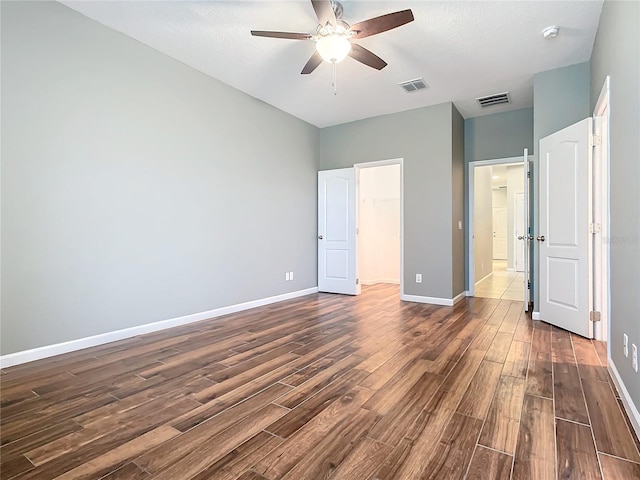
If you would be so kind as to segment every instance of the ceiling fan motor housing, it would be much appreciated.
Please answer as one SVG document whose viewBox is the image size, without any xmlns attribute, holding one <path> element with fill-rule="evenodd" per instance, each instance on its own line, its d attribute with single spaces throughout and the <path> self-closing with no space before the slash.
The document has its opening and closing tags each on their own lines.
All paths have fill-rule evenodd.
<svg viewBox="0 0 640 480">
<path fill-rule="evenodd" d="M 334 13 L 337 20 L 340 20 L 342 16 L 343 12 L 343 7 L 341 3 L 337 1 L 332 0 L 331 3 L 332 8 Z"/>
</svg>

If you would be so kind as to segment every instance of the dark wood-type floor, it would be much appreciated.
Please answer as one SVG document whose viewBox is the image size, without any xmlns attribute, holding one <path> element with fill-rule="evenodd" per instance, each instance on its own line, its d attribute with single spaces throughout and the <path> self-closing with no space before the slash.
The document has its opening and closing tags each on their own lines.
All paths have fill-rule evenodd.
<svg viewBox="0 0 640 480">
<path fill-rule="evenodd" d="M 368 287 L 360 297 L 319 294 L 2 370 L 1 479 L 243 479 L 501 479 L 640 479 L 640 455 L 606 370 L 604 344 L 591 342 L 525 316 L 521 301 L 469 298 L 453 308 L 401 302 L 395 286 Z"/>
</svg>

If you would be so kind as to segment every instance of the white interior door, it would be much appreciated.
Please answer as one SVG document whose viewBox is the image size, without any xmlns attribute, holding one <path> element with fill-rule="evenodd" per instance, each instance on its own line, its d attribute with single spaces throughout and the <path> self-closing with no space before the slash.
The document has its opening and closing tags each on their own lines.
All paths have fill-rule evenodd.
<svg viewBox="0 0 640 480">
<path fill-rule="evenodd" d="M 503 207 L 495 207 L 493 210 L 493 258 L 496 259 L 507 260 L 507 208 Z"/>
<path fill-rule="evenodd" d="M 593 330 L 589 315 L 592 295 L 590 286 L 591 266 L 591 246 L 589 228 L 591 214 L 590 189 L 591 150 L 589 143 L 592 127 L 592 119 L 588 118 L 540 140 L 540 178 L 539 187 L 540 223 L 538 241 L 540 248 L 540 314 L 541 320 L 586 337 L 592 338 Z"/>
<path fill-rule="evenodd" d="M 354 168 L 318 171 L 318 285 L 319 291 L 355 295 L 360 294 L 360 286 L 356 276 L 356 191 L 355 172 Z"/>
<path fill-rule="evenodd" d="M 530 296 L 530 249 L 531 234 L 529 210 L 529 191 L 530 165 L 528 157 L 528 149 L 524 148 L 523 169 L 523 184 L 524 188 L 523 203 L 524 234 L 523 233 L 524 251 L 523 274 L 524 304 L 524 309 L 526 313 L 529 310 Z"/>
<path fill-rule="evenodd" d="M 524 192 L 515 193 L 515 233 L 514 243 L 515 247 L 515 270 L 518 272 L 524 272 L 524 263 L 527 233 L 524 226 Z"/>
</svg>

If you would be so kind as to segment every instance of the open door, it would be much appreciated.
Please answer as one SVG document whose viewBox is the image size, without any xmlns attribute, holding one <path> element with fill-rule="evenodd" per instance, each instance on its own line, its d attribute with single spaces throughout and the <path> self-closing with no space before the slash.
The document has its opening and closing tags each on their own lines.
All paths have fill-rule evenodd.
<svg viewBox="0 0 640 480">
<path fill-rule="evenodd" d="M 523 171 L 524 178 L 523 182 L 524 190 L 522 205 L 524 210 L 522 214 L 523 224 L 523 233 L 518 234 L 517 241 L 522 242 L 523 256 L 523 269 L 524 311 L 528 313 L 530 301 L 530 241 L 532 238 L 530 231 L 529 200 L 529 188 L 530 166 L 528 158 L 528 149 L 524 148 Z"/>
<path fill-rule="evenodd" d="M 514 194 L 515 200 L 514 220 L 515 232 L 515 236 L 514 269 L 517 272 L 524 272 L 524 264 L 526 244 L 527 232 L 525 229 L 524 210 L 524 192 L 519 192 Z"/>
<path fill-rule="evenodd" d="M 592 300 L 591 277 L 591 245 L 589 229 L 591 218 L 591 148 L 589 142 L 592 130 L 592 119 L 588 118 L 540 140 L 540 179 L 539 186 L 540 224 L 538 237 L 540 261 L 540 320 L 589 338 L 593 336 L 592 323 L 589 318 Z"/>
<path fill-rule="evenodd" d="M 356 274 L 356 191 L 355 172 L 354 168 L 318 171 L 318 291 L 325 292 L 356 295 L 360 294 L 360 287 Z"/>
</svg>

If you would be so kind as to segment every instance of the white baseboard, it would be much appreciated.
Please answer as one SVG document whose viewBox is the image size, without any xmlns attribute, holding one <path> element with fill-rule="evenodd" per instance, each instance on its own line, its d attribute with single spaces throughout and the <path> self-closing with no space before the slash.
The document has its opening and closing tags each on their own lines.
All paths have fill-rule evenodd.
<svg viewBox="0 0 640 480">
<path fill-rule="evenodd" d="M 532 314 L 532 319 L 535 320 L 541 320 L 540 313 L 540 312 L 533 311 Z"/>
<path fill-rule="evenodd" d="M 479 280 L 474 283 L 474 285 L 476 285 L 489 277 L 493 275 L 494 272 L 492 271 L 483 277 Z"/>
<path fill-rule="evenodd" d="M 453 305 L 457 304 L 468 296 L 466 291 L 463 291 L 457 295 L 452 299 L 453 301 Z"/>
<path fill-rule="evenodd" d="M 372 280 L 361 280 L 361 284 L 364 285 L 373 285 L 382 283 L 387 284 L 400 284 L 400 281 L 397 279 L 376 279 Z"/>
<path fill-rule="evenodd" d="M 608 371 L 609 371 L 617 389 L 620 394 L 623 405 L 635 431 L 637 437 L 640 438 L 640 413 L 631 398 L 628 391 L 617 370 L 611 358 L 608 358 Z"/>
<path fill-rule="evenodd" d="M 403 294 L 400 296 L 401 300 L 419 303 L 433 304 L 435 305 L 452 306 L 454 305 L 466 297 L 466 292 L 463 292 L 458 295 L 452 299 L 443 298 L 437 297 L 431 297 L 411 295 Z"/>
<path fill-rule="evenodd" d="M 468 290 L 464 292 L 466 297 L 471 297 L 473 296 L 469 290 Z"/>
<path fill-rule="evenodd" d="M 207 311 L 118 330 L 70 341 L 36 348 L 0 356 L 0 368 L 4 368 L 74 351 L 136 336 L 213 318 L 254 308 L 319 292 L 317 286 L 306 289 L 292 292 L 219 308 Z"/>
</svg>

